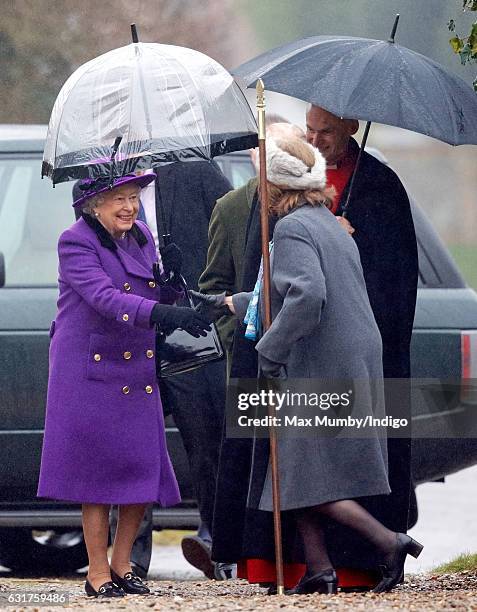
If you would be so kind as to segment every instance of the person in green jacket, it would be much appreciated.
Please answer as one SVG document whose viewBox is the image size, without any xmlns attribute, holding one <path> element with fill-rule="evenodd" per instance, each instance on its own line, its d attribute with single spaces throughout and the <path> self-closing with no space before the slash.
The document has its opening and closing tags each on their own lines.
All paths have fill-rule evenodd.
<svg viewBox="0 0 477 612">
<path fill-rule="evenodd" d="M 247 224 L 253 201 L 257 197 L 258 179 L 254 177 L 241 187 L 226 194 L 217 201 L 211 216 L 209 227 L 209 244 L 206 267 L 199 280 L 199 286 L 201 293 L 214 294 L 224 292 L 229 295 L 239 292 L 241 288 L 243 257 Z M 305 140 L 305 133 L 297 126 L 286 122 L 281 118 L 270 114 L 267 124 L 267 137 L 279 138 L 296 137 Z M 216 322 L 217 328 L 227 355 L 228 372 L 230 367 L 233 344 L 233 338 L 236 322 L 236 316 L 227 314 L 223 316 Z M 258 148 L 250 151 L 252 162 L 257 168 L 258 154 Z"/>
</svg>

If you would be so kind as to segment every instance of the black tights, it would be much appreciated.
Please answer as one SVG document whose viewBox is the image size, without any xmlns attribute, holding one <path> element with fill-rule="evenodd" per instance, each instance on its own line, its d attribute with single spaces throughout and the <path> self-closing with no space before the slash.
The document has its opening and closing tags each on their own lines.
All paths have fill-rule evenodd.
<svg viewBox="0 0 477 612">
<path fill-rule="evenodd" d="M 298 528 L 303 541 L 308 576 L 315 574 L 332 567 L 326 546 L 323 528 L 321 524 L 320 515 L 324 515 L 341 524 L 353 529 L 375 546 L 382 554 L 384 558 L 393 553 L 396 545 L 396 533 L 388 529 L 357 502 L 353 500 L 341 500 L 302 509 L 295 511 Z"/>
</svg>

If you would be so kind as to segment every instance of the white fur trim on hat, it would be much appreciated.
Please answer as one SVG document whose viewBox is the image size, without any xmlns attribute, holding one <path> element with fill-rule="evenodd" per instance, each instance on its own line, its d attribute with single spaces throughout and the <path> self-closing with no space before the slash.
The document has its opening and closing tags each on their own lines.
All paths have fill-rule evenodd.
<svg viewBox="0 0 477 612">
<path fill-rule="evenodd" d="M 283 186 L 297 190 L 324 189 L 326 185 L 326 161 L 318 149 L 307 143 L 305 143 L 313 153 L 315 157 L 315 165 L 310 169 L 299 159 L 280 148 L 272 138 L 266 138 L 267 175 L 268 181 L 279 186 Z"/>
</svg>

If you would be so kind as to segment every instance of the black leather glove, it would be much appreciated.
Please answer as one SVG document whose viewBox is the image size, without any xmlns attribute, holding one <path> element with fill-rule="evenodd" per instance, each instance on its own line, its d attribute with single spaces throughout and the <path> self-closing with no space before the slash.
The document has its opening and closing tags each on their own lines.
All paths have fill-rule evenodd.
<svg viewBox="0 0 477 612">
<path fill-rule="evenodd" d="M 151 322 L 158 324 L 163 331 L 169 332 L 178 328 L 183 329 L 196 338 L 200 336 L 206 336 L 206 332 L 211 330 L 208 320 L 194 309 L 189 307 L 182 307 L 157 303 L 152 310 L 150 318 Z"/>
<path fill-rule="evenodd" d="M 232 314 L 225 302 L 225 292 L 214 295 L 210 295 L 190 290 L 189 292 L 194 301 L 198 302 L 195 308 L 198 312 L 202 314 L 210 321 L 215 321 L 222 316 Z"/>
<path fill-rule="evenodd" d="M 182 252 L 180 248 L 173 242 L 164 246 L 159 248 L 163 267 L 165 274 L 169 276 L 171 272 L 176 275 L 180 275 L 182 267 Z"/>
</svg>

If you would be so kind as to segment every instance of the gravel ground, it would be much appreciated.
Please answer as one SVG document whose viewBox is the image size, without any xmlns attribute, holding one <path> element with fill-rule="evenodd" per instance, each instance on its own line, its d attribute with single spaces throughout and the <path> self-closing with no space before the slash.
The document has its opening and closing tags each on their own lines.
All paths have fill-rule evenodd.
<svg viewBox="0 0 477 612">
<path fill-rule="evenodd" d="M 70 594 L 70 608 L 90 609 L 100 606 L 109 610 L 143 610 L 147 609 L 167 611 L 248 611 L 261 610 L 270 611 L 279 610 L 285 612 L 292 609 L 311 610 L 377 611 L 384 610 L 407 610 L 428 612 L 439 611 L 477 611 L 477 572 L 463 572 L 458 574 L 439 576 L 422 574 L 408 577 L 405 583 L 391 593 L 376 595 L 371 593 L 355 594 L 292 596 L 267 596 L 264 590 L 240 580 L 225 583 L 208 581 L 148 581 L 153 593 L 147 597 L 129 596 L 121 600 L 99 602 L 88 598 L 83 593 L 83 581 L 63 579 L 34 579 L 3 578 L 0 587 L 0 597 L 3 591 L 27 592 L 32 590 L 46 592 L 66 592 Z M 32 607 L 9 607 L 10 610 L 32 610 Z M 58 607 L 35 608 L 42 611 L 51 610 L 58 611 Z"/>
</svg>

